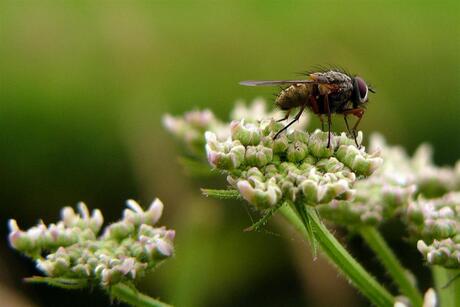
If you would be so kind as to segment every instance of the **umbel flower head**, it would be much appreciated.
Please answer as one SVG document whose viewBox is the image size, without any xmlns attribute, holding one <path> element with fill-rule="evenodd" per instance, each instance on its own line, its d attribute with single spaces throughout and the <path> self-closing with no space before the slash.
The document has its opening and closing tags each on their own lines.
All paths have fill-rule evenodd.
<svg viewBox="0 0 460 307">
<path fill-rule="evenodd" d="M 206 149 L 208 161 L 213 167 L 222 171 L 227 175 L 228 182 L 239 191 L 243 198 L 260 210 L 267 209 L 285 200 L 294 201 L 301 200 L 312 205 L 329 202 L 333 199 L 350 199 L 353 194 L 352 186 L 358 177 L 368 176 L 374 172 L 382 162 L 381 158 L 366 153 L 364 147 L 358 149 L 354 144 L 354 140 L 349 138 L 343 133 L 332 137 L 331 146 L 327 149 L 328 133 L 317 130 L 310 134 L 300 130 L 294 130 L 273 139 L 274 135 L 285 126 L 270 120 L 248 123 L 243 120 L 237 120 L 230 124 L 231 135 L 225 140 L 220 140 L 215 133 L 210 131 L 206 132 Z M 363 139 L 360 133 L 359 140 Z"/>
<path fill-rule="evenodd" d="M 450 191 L 460 191 L 460 159 L 456 164 L 454 168 L 448 167 L 438 167 L 433 162 L 433 150 L 431 146 L 427 144 L 422 144 L 416 151 L 411 161 L 411 167 L 415 175 L 415 179 L 417 187 L 417 193 L 429 198 L 434 197 L 439 197 Z"/>
<path fill-rule="evenodd" d="M 129 200 L 121 220 L 106 227 L 102 235 L 98 236 L 103 222 L 102 213 L 97 209 L 90 215 L 85 203 L 78 204 L 78 214 L 70 207 L 63 208 L 61 212 L 61 220 L 55 224 L 45 225 L 42 221 L 37 225 L 25 231 L 21 230 L 14 219 L 9 220 L 9 242 L 12 247 L 34 259 L 39 269 L 48 276 L 91 280 L 95 280 L 105 287 L 123 281 L 136 279 L 155 267 L 162 261 L 173 255 L 174 230 L 168 230 L 164 227 L 155 227 L 163 212 L 163 203 L 157 199 L 152 202 L 148 210 L 144 211 L 135 201 Z"/>
<path fill-rule="evenodd" d="M 460 192 L 451 192 L 440 198 L 434 199 L 426 199 L 420 196 L 417 200 L 411 202 L 407 208 L 406 217 L 409 230 L 413 238 L 418 239 L 417 247 L 429 264 L 435 264 L 453 268 L 460 268 Z"/>
<path fill-rule="evenodd" d="M 413 157 L 409 157 L 401 146 L 389 146 L 381 135 L 375 134 L 370 137 L 369 147 L 371 152 L 380 152 L 383 162 L 382 166 L 370 177 L 359 181 L 354 186 L 356 193 L 352 202 L 335 200 L 329 204 L 318 207 L 322 217 L 332 221 L 337 224 L 352 227 L 358 227 L 362 225 L 378 225 L 398 213 L 405 216 L 407 207 L 412 199 L 418 195 L 423 196 L 424 198 L 440 196 L 449 191 L 460 190 L 460 160 L 454 168 L 435 166 L 432 160 L 432 151 L 430 146 L 423 144 L 417 149 Z"/>
<path fill-rule="evenodd" d="M 387 145 L 383 137 L 377 134 L 373 134 L 370 139 L 369 149 L 373 152 L 379 152 L 382 159 L 383 163 L 372 176 L 359 181 L 353 186 L 356 192 L 353 201 L 335 200 L 328 204 L 320 206 L 319 209 L 321 216 L 339 225 L 355 228 L 364 225 L 377 225 L 394 216 L 397 210 L 403 208 L 409 201 L 415 192 L 416 188 L 414 171 L 410 167 L 411 163 L 410 159 L 401 147 Z"/>
</svg>

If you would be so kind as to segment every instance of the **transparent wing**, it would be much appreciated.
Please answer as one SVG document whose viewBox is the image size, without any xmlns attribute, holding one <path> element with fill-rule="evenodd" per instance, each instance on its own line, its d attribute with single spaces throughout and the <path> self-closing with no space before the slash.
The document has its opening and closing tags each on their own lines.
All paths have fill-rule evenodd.
<svg viewBox="0 0 460 307">
<path fill-rule="evenodd" d="M 315 83 L 319 83 L 318 81 L 312 80 L 308 80 L 304 79 L 302 80 L 268 80 L 264 81 L 256 80 L 251 80 L 243 81 L 239 82 L 240 85 L 251 86 L 268 86 L 285 85 L 298 84 Z"/>
</svg>

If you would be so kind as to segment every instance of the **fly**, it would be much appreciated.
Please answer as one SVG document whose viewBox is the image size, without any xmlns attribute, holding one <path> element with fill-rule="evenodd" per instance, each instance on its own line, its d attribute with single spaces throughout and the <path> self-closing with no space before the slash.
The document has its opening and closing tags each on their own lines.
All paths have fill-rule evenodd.
<svg viewBox="0 0 460 307">
<path fill-rule="evenodd" d="M 359 146 L 357 140 L 357 128 L 363 116 L 368 100 L 368 92 L 376 93 L 360 76 L 352 76 L 342 71 L 334 70 L 308 73 L 306 79 L 295 80 L 247 81 L 240 82 L 241 85 L 250 86 L 280 86 L 284 87 L 277 96 L 275 102 L 280 109 L 286 111 L 285 117 L 277 121 L 283 121 L 288 119 L 291 112 L 294 108 L 299 108 L 299 112 L 295 115 L 294 119 L 290 122 L 273 137 L 275 139 L 299 119 L 306 108 L 319 117 L 324 131 L 324 121 L 323 116 L 327 116 L 328 132 L 328 141 L 327 148 L 330 148 L 331 136 L 332 114 L 343 114 L 348 133 L 352 135 L 358 148 Z M 348 114 L 358 118 L 351 130 L 347 121 Z"/>
</svg>

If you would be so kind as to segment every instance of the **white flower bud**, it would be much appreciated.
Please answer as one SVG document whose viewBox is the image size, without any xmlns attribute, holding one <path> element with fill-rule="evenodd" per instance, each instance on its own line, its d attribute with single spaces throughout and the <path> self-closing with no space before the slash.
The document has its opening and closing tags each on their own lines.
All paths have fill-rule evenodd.
<svg viewBox="0 0 460 307">
<path fill-rule="evenodd" d="M 428 252 L 428 247 L 424 241 L 423 240 L 419 240 L 417 243 L 417 248 L 421 253 L 425 253 Z"/>
<path fill-rule="evenodd" d="M 246 146 L 249 145 L 255 145 L 260 142 L 261 134 L 258 128 L 255 124 L 247 123 L 245 125 L 244 118 L 240 121 L 234 121 L 230 123 L 230 127 L 232 138 L 233 140 L 237 140 L 241 142 L 241 144 Z"/>
<path fill-rule="evenodd" d="M 143 212 L 144 212 L 142 208 L 135 200 L 129 199 L 126 203 L 128 208 L 135 212 L 135 213 L 139 214 L 143 214 Z"/>
<path fill-rule="evenodd" d="M 35 243 L 33 239 L 29 236 L 25 232 L 21 231 L 17 224 L 16 220 L 12 219 L 11 218 L 8 222 L 10 232 L 8 236 L 9 242 L 12 247 L 22 252 L 27 252 L 33 250 L 35 247 Z"/>
<path fill-rule="evenodd" d="M 68 207 L 64 207 L 61 211 L 61 217 L 64 223 L 67 227 L 72 226 L 75 224 L 75 220 L 77 219 L 78 221 L 78 216 L 73 209 L 74 208 Z"/>
<path fill-rule="evenodd" d="M 259 145 L 257 146 L 248 146 L 246 149 L 245 157 L 248 164 L 252 166 L 255 166 L 262 167 L 266 165 L 273 160 L 273 152 L 271 148 L 264 147 L 263 145 Z"/>
<path fill-rule="evenodd" d="M 96 233 L 99 232 L 103 224 L 104 220 L 102 213 L 99 209 L 94 209 L 93 212 L 91 220 L 92 220 L 91 227 L 91 228 L 95 234 Z"/>
<path fill-rule="evenodd" d="M 297 162 L 301 161 L 307 156 L 308 152 L 308 148 L 306 144 L 298 141 L 292 143 L 288 146 L 287 153 L 287 157 L 288 161 L 293 162 Z"/>
<path fill-rule="evenodd" d="M 424 296 L 424 298 L 423 307 L 434 307 L 438 306 L 438 301 L 436 293 L 434 289 L 431 288 L 427 290 Z"/>
<path fill-rule="evenodd" d="M 237 183 L 237 187 L 244 199 L 255 206 L 262 209 L 268 208 L 275 205 L 280 199 L 281 195 L 281 189 L 277 185 L 273 177 L 265 183 L 256 184 L 256 186 L 251 185 L 250 181 L 242 180 Z"/>
<path fill-rule="evenodd" d="M 233 142 L 229 139 L 224 142 L 218 142 L 215 134 L 210 132 L 206 132 L 205 136 L 207 141 L 206 147 L 207 157 L 209 162 L 212 166 L 217 168 L 222 169 L 230 170 L 238 167 L 244 160 L 245 152 L 245 148 L 237 141 Z"/>
<path fill-rule="evenodd" d="M 151 225 L 155 225 L 159 220 L 161 218 L 164 206 L 162 202 L 157 197 L 152 203 L 149 208 L 144 214 L 144 224 Z"/>
<path fill-rule="evenodd" d="M 85 220 L 90 218 L 89 210 L 84 202 L 79 202 L 77 205 L 79 211 L 82 218 L 83 219 Z"/>
<path fill-rule="evenodd" d="M 157 239 L 159 240 L 156 240 L 156 249 L 159 254 L 164 257 L 169 257 L 173 255 L 173 251 L 174 251 L 173 245 L 169 242 L 165 240 L 161 239 Z"/>
<path fill-rule="evenodd" d="M 310 136 L 308 149 L 312 155 L 318 158 L 327 158 L 333 155 L 334 149 L 336 146 L 336 142 L 335 137 L 331 137 L 331 143 L 328 149 L 328 142 L 328 133 L 320 131 L 321 130 L 317 130 L 312 134 Z"/>
</svg>

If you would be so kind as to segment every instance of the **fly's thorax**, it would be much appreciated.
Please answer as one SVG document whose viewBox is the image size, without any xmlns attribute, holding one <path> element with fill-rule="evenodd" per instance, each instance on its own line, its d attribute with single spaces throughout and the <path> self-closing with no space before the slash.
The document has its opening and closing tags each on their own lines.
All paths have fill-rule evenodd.
<svg viewBox="0 0 460 307">
<path fill-rule="evenodd" d="M 332 71 L 323 72 L 319 72 L 310 74 L 310 78 L 324 84 L 343 83 L 348 83 L 352 84 L 352 78 L 346 74 L 338 71 L 336 71 L 330 70 Z"/>
<path fill-rule="evenodd" d="M 283 110 L 288 110 L 306 104 L 309 96 L 311 92 L 312 86 L 311 84 L 296 84 L 288 87 L 280 92 L 275 101 L 276 105 Z"/>
</svg>

